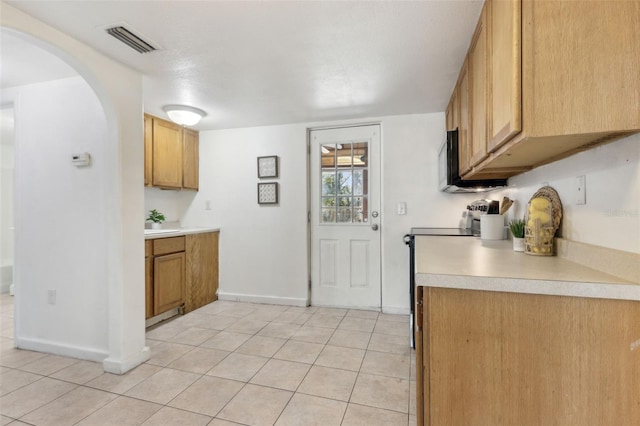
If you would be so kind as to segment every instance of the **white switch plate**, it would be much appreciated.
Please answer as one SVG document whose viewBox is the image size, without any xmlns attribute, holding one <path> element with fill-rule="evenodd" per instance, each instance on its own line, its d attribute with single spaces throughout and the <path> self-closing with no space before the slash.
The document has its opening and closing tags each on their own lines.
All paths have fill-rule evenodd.
<svg viewBox="0 0 640 426">
<path fill-rule="evenodd" d="M 55 305 L 56 303 L 56 291 L 55 289 L 52 289 L 48 290 L 48 303 L 51 305 Z"/>
<path fill-rule="evenodd" d="M 406 215 L 406 202 L 401 202 L 397 204 L 397 214 L 400 215 Z"/>
<path fill-rule="evenodd" d="M 582 176 L 578 176 L 576 179 L 576 204 L 578 205 L 582 205 L 586 204 L 586 177 L 587 176 L 583 175 Z"/>
</svg>

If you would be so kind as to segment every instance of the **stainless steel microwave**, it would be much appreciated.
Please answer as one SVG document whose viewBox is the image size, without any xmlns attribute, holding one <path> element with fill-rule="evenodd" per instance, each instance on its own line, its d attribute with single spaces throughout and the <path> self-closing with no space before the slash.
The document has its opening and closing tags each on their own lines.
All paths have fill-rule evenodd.
<svg viewBox="0 0 640 426">
<path fill-rule="evenodd" d="M 439 189 L 444 192 L 453 193 L 464 193 L 485 192 L 503 188 L 507 185 L 507 179 L 475 180 L 462 180 L 459 174 L 459 158 L 458 135 L 458 129 L 447 131 L 447 136 L 446 140 L 441 146 L 439 152 Z"/>
</svg>

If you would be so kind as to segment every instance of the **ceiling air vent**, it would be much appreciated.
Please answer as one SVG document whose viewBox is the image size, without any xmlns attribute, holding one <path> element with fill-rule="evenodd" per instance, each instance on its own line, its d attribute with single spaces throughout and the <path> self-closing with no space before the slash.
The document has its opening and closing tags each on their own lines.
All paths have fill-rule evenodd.
<svg viewBox="0 0 640 426">
<path fill-rule="evenodd" d="M 149 43 L 122 26 L 117 26 L 115 27 L 107 28 L 106 31 L 112 36 L 116 38 L 130 47 L 134 49 L 140 53 L 146 53 L 151 52 L 157 49 Z"/>
</svg>

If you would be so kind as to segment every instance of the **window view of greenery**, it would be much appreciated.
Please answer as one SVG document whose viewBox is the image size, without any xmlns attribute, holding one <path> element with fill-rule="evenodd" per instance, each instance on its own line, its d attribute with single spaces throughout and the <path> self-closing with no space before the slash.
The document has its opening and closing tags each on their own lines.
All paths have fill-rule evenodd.
<svg viewBox="0 0 640 426">
<path fill-rule="evenodd" d="M 322 223 L 363 223 L 368 221 L 368 206 L 367 202 L 368 192 L 368 149 L 367 142 L 357 142 L 359 143 L 329 144 L 321 146 L 322 177 L 321 182 L 321 219 Z"/>
</svg>

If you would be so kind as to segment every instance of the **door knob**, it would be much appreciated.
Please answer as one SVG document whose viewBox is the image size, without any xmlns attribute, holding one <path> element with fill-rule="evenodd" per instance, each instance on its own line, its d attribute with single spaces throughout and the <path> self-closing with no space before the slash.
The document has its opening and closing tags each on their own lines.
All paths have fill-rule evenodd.
<svg viewBox="0 0 640 426">
<path fill-rule="evenodd" d="M 371 226 L 372 230 L 377 231 L 379 228 L 378 224 L 372 224 Z"/>
</svg>

